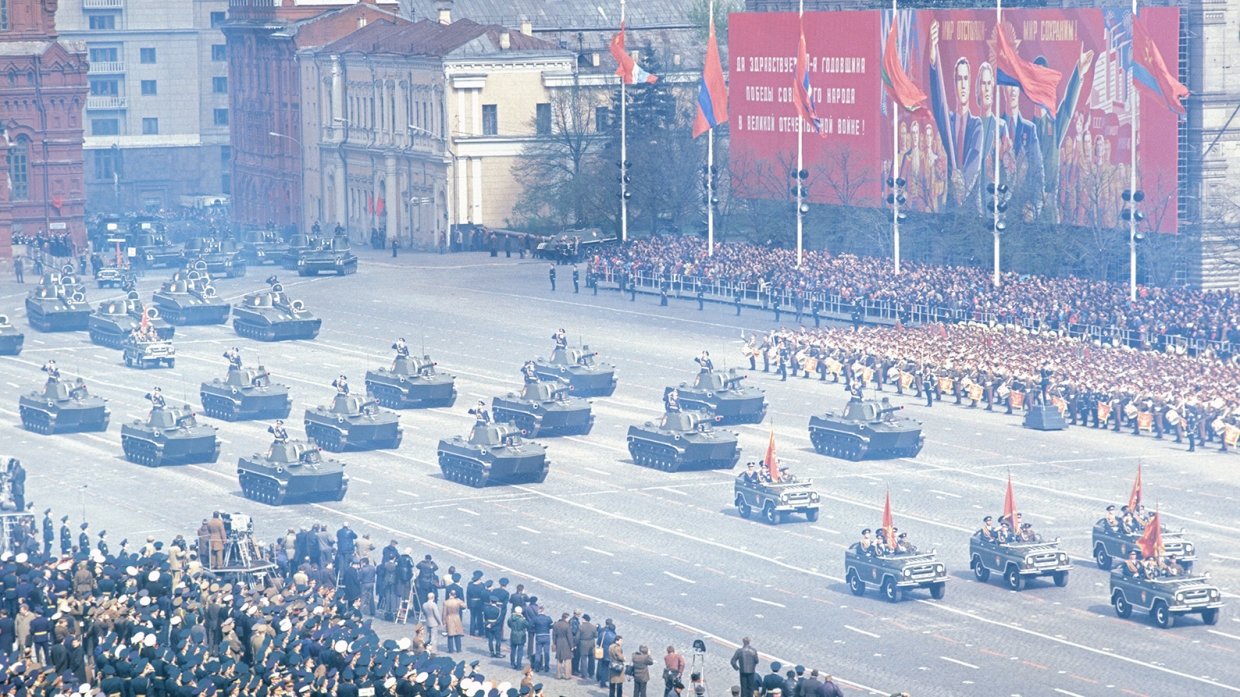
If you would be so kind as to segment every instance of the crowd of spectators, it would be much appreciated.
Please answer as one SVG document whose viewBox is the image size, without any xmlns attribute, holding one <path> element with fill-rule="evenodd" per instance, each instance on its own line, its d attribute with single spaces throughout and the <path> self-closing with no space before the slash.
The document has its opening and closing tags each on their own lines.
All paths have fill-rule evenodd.
<svg viewBox="0 0 1240 697">
<path fill-rule="evenodd" d="M 411 548 L 399 549 L 395 540 L 380 548 L 345 524 L 333 533 L 324 524 L 287 532 L 266 545 L 254 542 L 245 528 L 221 513 L 205 520 L 195 536 L 178 535 L 168 544 L 150 537 L 133 550 L 126 539 L 110 550 L 105 530 L 92 535 L 84 522 L 74 538 L 65 515 L 58 536 L 50 508 L 39 525 L 32 516 L 7 515 L 5 550 L 0 559 L 0 695 L 101 695 L 108 697 L 228 695 L 265 696 L 287 695 L 409 697 L 544 697 L 552 680 L 578 678 L 620 697 L 625 683 L 633 684 L 635 697 L 646 697 L 649 681 L 660 696 L 706 697 L 706 685 L 694 662 L 669 645 L 665 653 L 626 643 L 612 619 L 594 619 L 584 611 L 551 613 L 530 590 L 475 570 L 463 589 L 461 574 L 451 565 L 443 572 L 429 553 L 417 560 Z M 486 677 L 496 666 L 458 659 L 464 635 L 486 640 L 492 658 L 508 657 L 506 675 Z M 734 686 L 733 697 L 761 697 L 760 689 L 743 695 Z"/>
<path fill-rule="evenodd" d="M 1240 295 L 1230 291 L 1198 291 L 1185 288 L 1139 287 L 1137 300 L 1131 303 L 1127 285 L 1072 277 L 1050 277 L 1004 273 L 997 289 L 988 270 L 978 267 L 903 263 L 901 275 L 894 275 L 890 258 L 833 255 L 824 251 L 805 251 L 801 267 L 797 268 L 795 250 L 736 242 L 716 243 L 713 255 L 708 255 L 705 241 L 693 236 L 658 236 L 610 246 L 598 255 L 595 270 L 604 275 L 620 269 L 632 279 L 634 273 L 657 279 L 678 276 L 731 287 L 762 288 L 772 294 L 835 296 L 845 302 L 861 301 L 896 308 L 898 315 L 911 316 L 917 306 L 937 317 L 1000 324 L 1012 324 L 1066 332 L 1073 325 L 1099 327 L 1103 337 L 1118 341 L 1120 337 L 1134 336 L 1137 342 L 1160 349 L 1162 336 L 1182 337 L 1201 342 L 1214 341 L 1240 345 Z"/>
</svg>

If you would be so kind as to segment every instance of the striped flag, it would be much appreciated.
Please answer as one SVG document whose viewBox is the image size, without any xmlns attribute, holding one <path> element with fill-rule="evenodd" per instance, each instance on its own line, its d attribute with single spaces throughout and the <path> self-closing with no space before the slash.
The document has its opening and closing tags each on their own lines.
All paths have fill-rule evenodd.
<svg viewBox="0 0 1240 697">
<path fill-rule="evenodd" d="M 718 49 L 713 16 L 710 20 L 709 33 L 703 71 L 699 85 L 699 91 L 697 101 L 697 110 L 693 127 L 692 136 L 696 138 L 710 129 L 728 121 L 726 85 Z"/>
</svg>

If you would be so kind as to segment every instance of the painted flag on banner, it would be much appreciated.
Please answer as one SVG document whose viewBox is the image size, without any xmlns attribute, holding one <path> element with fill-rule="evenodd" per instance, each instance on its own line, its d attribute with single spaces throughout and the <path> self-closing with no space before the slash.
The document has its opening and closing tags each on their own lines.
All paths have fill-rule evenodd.
<svg viewBox="0 0 1240 697">
<path fill-rule="evenodd" d="M 1001 30 L 996 32 L 996 84 L 1017 87 L 1033 102 L 1045 108 L 1054 116 L 1057 110 L 1057 89 L 1062 76 L 1060 72 L 1043 65 L 1038 64 L 1020 58 L 1011 44 L 1006 31 Z"/>
<path fill-rule="evenodd" d="M 1139 18 L 1133 21 L 1133 77 L 1135 81 L 1157 95 L 1170 110 L 1181 115 L 1186 113 L 1183 101 L 1191 92 L 1173 75 L 1166 65 L 1160 51 L 1146 30 L 1143 22 Z"/>
<path fill-rule="evenodd" d="M 897 23 L 893 17 L 888 34 L 881 65 L 882 79 L 892 99 L 906 110 L 913 111 L 925 107 L 928 100 L 927 95 L 913 82 L 904 69 L 899 57 L 897 46 Z"/>
<path fill-rule="evenodd" d="M 620 30 L 613 38 L 610 44 L 610 51 L 618 64 L 616 75 L 620 76 L 625 84 L 645 83 L 650 84 L 657 82 L 658 77 L 649 73 L 640 67 L 631 55 L 627 53 L 625 46 L 625 28 L 622 23 Z"/>
<path fill-rule="evenodd" d="M 728 122 L 726 84 L 724 78 L 717 42 L 713 16 L 710 21 L 708 41 L 704 62 L 703 73 L 700 80 L 696 114 L 692 134 L 695 138 L 718 125 Z"/>
</svg>

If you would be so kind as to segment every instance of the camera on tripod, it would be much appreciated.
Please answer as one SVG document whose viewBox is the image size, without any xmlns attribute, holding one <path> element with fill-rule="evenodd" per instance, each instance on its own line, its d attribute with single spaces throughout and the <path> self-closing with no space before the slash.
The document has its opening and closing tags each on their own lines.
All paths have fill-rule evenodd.
<svg viewBox="0 0 1240 697">
<path fill-rule="evenodd" d="M 224 524 L 227 539 L 224 555 L 224 568 L 228 569 L 241 568 L 249 568 L 261 556 L 253 538 L 254 528 L 252 518 L 246 514 L 221 512 L 220 517 Z"/>
</svg>

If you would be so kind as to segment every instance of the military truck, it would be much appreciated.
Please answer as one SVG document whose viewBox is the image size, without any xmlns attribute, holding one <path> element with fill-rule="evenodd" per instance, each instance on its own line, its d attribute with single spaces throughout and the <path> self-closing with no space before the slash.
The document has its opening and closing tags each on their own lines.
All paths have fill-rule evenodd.
<svg viewBox="0 0 1240 697">
<path fill-rule="evenodd" d="M 174 368 L 176 352 L 172 342 L 163 339 L 141 340 L 129 336 L 123 343 L 123 360 L 126 366 L 131 368 L 144 369 L 163 367 Z"/>
<path fill-rule="evenodd" d="M 423 356 L 395 357 L 391 370 L 383 367 L 366 372 L 365 382 L 368 392 L 381 406 L 396 409 L 441 406 L 452 406 L 456 398 L 455 377 L 450 374 L 439 372 L 428 354 Z"/>
<path fill-rule="evenodd" d="M 510 393 L 503 397 L 495 397 L 492 401 L 492 413 L 495 421 L 513 423 L 527 437 L 569 435 L 587 435 L 593 427 L 594 419 L 590 402 L 584 399 L 569 396 L 570 388 L 566 383 L 558 381 L 542 381 L 525 384 L 520 394 Z"/>
<path fill-rule="evenodd" d="M 1111 570 L 1117 560 L 1121 561 L 1127 558 L 1129 552 L 1135 549 L 1140 552 L 1138 541 L 1140 533 L 1131 534 L 1124 532 L 1122 526 L 1118 525 L 1114 528 L 1108 524 L 1105 518 L 1101 518 L 1092 527 L 1091 542 L 1094 559 L 1099 568 L 1103 570 Z M 1183 531 L 1169 531 L 1164 527 L 1162 534 L 1164 556 L 1175 556 L 1178 563 L 1186 572 L 1190 572 L 1197 557 L 1195 545 L 1186 538 Z"/>
<path fill-rule="evenodd" d="M 247 270 L 244 259 L 240 255 L 237 245 L 233 240 L 220 240 L 210 237 L 199 237 L 188 240 L 185 245 L 182 256 L 183 261 L 188 267 L 201 260 L 206 266 L 206 270 L 215 277 L 237 278 L 245 275 Z"/>
<path fill-rule="evenodd" d="M 948 577 L 945 565 L 937 560 L 935 553 L 898 553 L 878 555 L 860 551 L 859 543 L 854 543 L 845 550 L 844 560 L 845 568 L 845 579 L 851 592 L 857 596 L 863 596 L 869 583 L 878 588 L 882 597 L 891 602 L 898 602 L 906 592 L 921 588 L 928 589 L 933 600 L 941 600 L 944 596 Z"/>
<path fill-rule="evenodd" d="M 19 413 L 23 427 L 29 431 L 46 435 L 81 432 L 106 431 L 110 418 L 110 412 L 106 405 L 106 400 L 91 395 L 82 379 L 78 378 L 72 383 L 61 379 L 49 378 L 41 391 L 33 391 L 21 396 L 19 400 Z"/>
<path fill-rule="evenodd" d="M 588 346 L 583 345 L 580 349 L 564 348 L 556 348 L 549 358 L 538 357 L 534 360 L 536 377 L 541 380 L 566 380 L 572 388 L 575 395 L 580 397 L 609 396 L 614 393 L 618 380 L 615 367 L 611 364 L 595 362 L 596 352 L 590 351 Z"/>
<path fill-rule="evenodd" d="M 68 267 L 62 272 L 49 272 L 44 274 L 38 286 L 33 289 L 25 301 L 28 322 L 32 328 L 44 332 L 76 331 L 87 329 L 92 308 L 86 300 L 84 288 L 73 274 L 72 267 Z"/>
<path fill-rule="evenodd" d="M 635 464 L 669 472 L 694 469 L 731 469 L 737 464 L 740 454 L 737 433 L 713 428 L 716 417 L 706 411 L 677 411 L 664 414 L 657 425 L 648 421 L 642 426 L 630 426 L 627 435 L 628 449 Z"/>
<path fill-rule="evenodd" d="M 763 392 L 760 388 L 744 387 L 740 384 L 747 376 L 740 374 L 733 368 L 726 372 L 719 370 L 699 371 L 692 385 L 683 382 L 677 387 L 666 387 L 664 393 L 666 402 L 668 393 L 676 389 L 678 403 L 682 409 L 710 411 L 720 418 L 721 423 L 760 423 L 765 417 L 767 406 Z"/>
<path fill-rule="evenodd" d="M 131 270 L 113 265 L 106 265 L 101 267 L 93 276 L 98 288 L 112 288 L 116 289 L 125 287 L 134 283 L 135 278 Z"/>
<path fill-rule="evenodd" d="M 193 268 L 175 272 L 170 280 L 163 283 L 160 290 L 154 293 L 153 302 L 159 309 L 166 321 L 175 325 L 191 325 L 220 324 L 226 322 L 231 311 L 231 306 L 221 298 L 212 283 L 204 262 L 196 262 Z"/>
<path fill-rule="evenodd" d="M 145 420 L 137 419 L 123 425 L 121 437 L 123 451 L 126 459 L 135 463 L 153 467 L 169 464 L 212 463 L 218 459 L 220 449 L 215 427 L 199 424 L 188 405 L 180 407 L 154 407 Z"/>
<path fill-rule="evenodd" d="M 260 366 L 256 369 L 230 367 L 224 380 L 217 378 L 200 384 L 200 394 L 204 414 L 209 417 L 230 421 L 265 419 L 283 419 L 288 417 L 291 409 L 291 401 L 288 386 L 271 383 L 270 376 L 264 367 Z"/>
<path fill-rule="evenodd" d="M 1205 625 L 1216 625 L 1223 604 L 1221 590 L 1205 576 L 1180 576 L 1145 578 L 1141 576 L 1126 576 L 1120 568 L 1110 573 L 1110 601 L 1118 617 L 1125 619 L 1130 617 L 1134 609 L 1148 615 L 1155 625 L 1164 629 L 1172 627 L 1178 618 L 1188 614 L 1199 614 Z"/>
<path fill-rule="evenodd" d="M 978 581 L 986 582 L 992 573 L 1001 574 L 1005 584 L 1010 590 L 1019 591 L 1037 577 L 1050 576 L 1057 587 L 1065 587 L 1068 583 L 1071 565 L 1068 553 L 1060 550 L 1058 538 L 1052 541 L 1024 542 L 1001 542 L 992 540 L 979 531 L 970 538 L 970 567 Z"/>
<path fill-rule="evenodd" d="M 804 514 L 808 522 L 816 522 L 819 517 L 820 496 L 813 487 L 813 480 L 802 480 L 788 476 L 779 481 L 760 478 L 756 483 L 743 473 L 734 479 L 734 504 L 739 515 L 744 518 L 749 518 L 756 513 L 766 523 L 774 525 L 789 521 L 792 514 Z"/>
<path fill-rule="evenodd" d="M 309 312 L 301 300 L 289 300 L 281 283 L 271 282 L 270 288 L 246 294 L 242 302 L 233 307 L 233 326 L 236 333 L 243 337 L 264 341 L 277 341 L 315 338 L 320 330 L 322 321 Z"/>
<path fill-rule="evenodd" d="M 337 236 L 330 239 L 324 239 L 315 247 L 301 251 L 297 261 L 298 276 L 316 276 L 323 272 L 334 273 L 341 276 L 356 273 L 358 265 L 358 258 L 351 250 L 348 238 L 343 236 Z"/>
<path fill-rule="evenodd" d="M 0 314 L 0 355 L 19 355 L 22 350 L 24 342 L 24 334 L 18 330 L 11 324 L 7 315 Z"/>
<path fill-rule="evenodd" d="M 319 448 L 313 444 L 300 441 L 273 442 L 267 454 L 256 453 L 247 458 L 240 458 L 237 467 L 239 481 L 243 495 L 250 499 L 271 505 L 320 501 L 339 501 L 344 499 L 348 486 L 348 477 L 344 472 L 344 463 L 323 457 Z"/>
<path fill-rule="evenodd" d="M 320 406 L 305 410 L 304 425 L 307 437 L 326 450 L 337 452 L 348 450 L 394 449 L 400 446 L 403 435 L 397 414 L 379 408 L 376 402 L 367 401 L 356 395 L 337 394 L 330 406 Z"/>
<path fill-rule="evenodd" d="M 477 423 L 465 437 L 457 436 L 439 441 L 437 451 L 439 464 L 445 478 L 479 488 L 493 482 L 543 482 L 549 472 L 550 462 L 546 457 L 546 447 L 538 443 L 523 440 L 517 428 L 511 424 Z"/>
<path fill-rule="evenodd" d="M 904 407 L 892 405 L 885 396 L 881 401 L 853 396 L 841 414 L 831 411 L 821 415 L 811 415 L 808 428 L 811 442 L 818 453 L 855 461 L 868 457 L 877 458 L 913 457 L 919 453 L 924 443 L 920 422 L 894 415 Z"/>
</svg>

